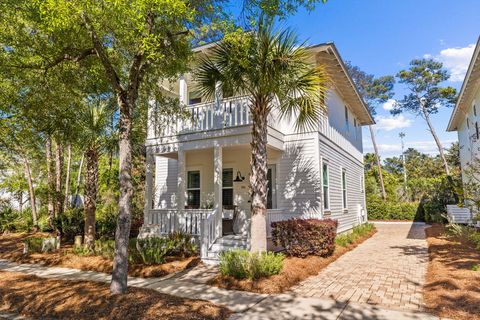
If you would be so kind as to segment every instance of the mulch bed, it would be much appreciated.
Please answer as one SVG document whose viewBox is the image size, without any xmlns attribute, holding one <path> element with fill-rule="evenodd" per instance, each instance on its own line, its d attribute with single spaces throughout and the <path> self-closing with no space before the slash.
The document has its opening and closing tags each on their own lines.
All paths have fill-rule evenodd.
<svg viewBox="0 0 480 320">
<path fill-rule="evenodd" d="M 57 319 L 157 319 L 227 319 L 230 314 L 228 309 L 205 301 L 180 298 L 160 293 L 149 289 L 129 288 L 127 293 L 123 295 L 110 295 L 108 284 L 84 281 L 73 281 L 49 280 L 14 272 L 0 272 L 0 311 L 11 312 L 38 319 L 52 318 Z"/>
<path fill-rule="evenodd" d="M 282 273 L 269 277 L 256 280 L 238 280 L 232 277 L 219 275 L 210 281 L 209 284 L 222 288 L 236 290 L 270 294 L 277 293 L 281 293 L 309 277 L 317 274 L 331 263 L 347 252 L 350 251 L 375 234 L 376 230 L 373 230 L 372 232 L 361 237 L 355 242 L 346 247 L 342 247 L 337 245 L 334 254 L 328 257 L 311 256 L 304 258 L 289 257 L 285 258 Z"/>
<path fill-rule="evenodd" d="M 423 294 L 428 309 L 440 316 L 455 319 L 480 319 L 480 271 L 471 271 L 472 266 L 480 264 L 480 252 L 463 239 L 453 239 L 445 236 L 445 229 L 443 225 L 435 225 L 426 230 L 430 261 L 427 272 L 426 281 Z"/>
<path fill-rule="evenodd" d="M 39 237 L 46 236 L 49 234 L 39 233 L 34 234 L 24 233 L 0 234 L 0 258 L 19 263 L 32 263 L 41 264 L 49 266 L 58 266 L 96 272 L 111 273 L 113 266 L 113 261 L 99 256 L 79 256 L 71 253 L 72 245 L 62 245 L 60 250 L 50 253 L 35 253 L 23 254 L 23 241 L 29 237 Z M 200 263 L 200 259 L 196 257 L 183 258 L 167 258 L 164 264 L 148 266 L 139 264 L 135 265 L 129 265 L 129 275 L 136 277 L 160 277 L 192 268 Z"/>
</svg>

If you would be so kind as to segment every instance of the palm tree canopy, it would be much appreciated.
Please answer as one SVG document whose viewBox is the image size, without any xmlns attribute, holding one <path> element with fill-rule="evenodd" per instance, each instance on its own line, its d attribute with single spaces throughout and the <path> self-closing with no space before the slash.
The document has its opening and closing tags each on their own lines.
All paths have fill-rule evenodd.
<svg viewBox="0 0 480 320">
<path fill-rule="evenodd" d="M 238 31 L 227 35 L 208 54 L 200 59 L 195 74 L 202 95 L 213 98 L 218 83 L 221 87 L 223 94 L 227 96 L 238 95 L 247 95 L 251 103 L 252 113 L 259 112 L 268 112 L 277 107 L 281 117 L 295 118 L 295 123 L 298 129 L 310 128 L 317 125 L 323 110 L 323 106 L 321 102 L 326 95 L 329 79 L 323 66 L 312 63 L 311 53 L 305 48 L 304 43 L 300 43 L 296 34 L 289 29 L 281 30 L 274 30 L 272 22 L 265 22 L 261 18 L 255 32 Z M 255 110 L 265 108 L 265 110 Z"/>
</svg>

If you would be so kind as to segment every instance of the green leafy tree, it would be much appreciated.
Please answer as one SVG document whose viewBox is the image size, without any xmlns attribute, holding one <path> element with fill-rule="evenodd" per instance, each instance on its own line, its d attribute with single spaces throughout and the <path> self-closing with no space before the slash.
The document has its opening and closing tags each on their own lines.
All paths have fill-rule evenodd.
<svg viewBox="0 0 480 320">
<path fill-rule="evenodd" d="M 383 103 L 392 98 L 394 94 L 393 89 L 395 81 L 393 76 L 383 76 L 376 78 L 372 75 L 362 71 L 359 67 L 354 66 L 349 61 L 346 65 L 349 72 L 372 116 L 376 115 L 376 109 L 380 103 Z M 369 124 L 369 129 L 373 145 L 377 168 L 378 168 L 379 181 L 383 200 L 386 200 L 387 194 L 385 188 L 379 152 L 375 137 L 373 126 Z"/>
<path fill-rule="evenodd" d="M 405 84 L 410 92 L 401 100 L 400 99 L 391 111 L 392 114 L 398 114 L 404 112 L 409 112 L 422 117 L 425 121 L 429 130 L 433 137 L 438 149 L 447 177 L 450 173 L 449 166 L 445 156 L 443 147 L 430 120 L 430 116 L 437 113 L 440 107 L 449 107 L 454 105 L 456 98 L 456 90 L 450 86 L 442 87 L 441 84 L 449 79 L 449 74 L 443 67 L 443 63 L 430 59 L 415 59 L 410 62 L 410 69 L 399 71 L 396 76 L 401 84 Z"/>
<path fill-rule="evenodd" d="M 266 250 L 267 172 L 267 118 L 274 108 L 284 117 L 294 119 L 298 128 L 312 127 L 318 124 L 323 108 L 320 102 L 327 92 L 327 77 L 323 67 L 308 63 L 310 54 L 298 40 L 295 34 L 290 30 L 274 31 L 272 22 L 260 19 L 254 32 L 238 32 L 228 35 L 214 47 L 208 56 L 200 59 L 198 70 L 195 75 L 203 94 L 212 98 L 219 84 L 224 95 L 248 95 L 250 110 L 252 116 L 251 167 L 250 183 L 252 196 L 251 251 Z"/>
</svg>

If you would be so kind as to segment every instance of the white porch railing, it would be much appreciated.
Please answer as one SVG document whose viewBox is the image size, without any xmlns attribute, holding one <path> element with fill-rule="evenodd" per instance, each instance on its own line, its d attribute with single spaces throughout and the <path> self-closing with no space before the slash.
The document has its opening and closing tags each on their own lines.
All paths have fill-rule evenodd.
<svg viewBox="0 0 480 320">
<path fill-rule="evenodd" d="M 186 107 L 191 117 L 177 124 L 177 133 L 199 131 L 215 129 L 219 129 L 251 124 L 251 117 L 247 97 L 236 97 L 222 100 L 218 109 L 215 102 L 210 102 L 193 105 Z"/>
<path fill-rule="evenodd" d="M 214 210 L 207 215 L 201 222 L 201 252 L 202 258 L 208 257 L 208 250 L 210 249 L 217 239 L 221 237 L 221 227 L 220 225 L 221 221 L 221 217 L 222 211 Z"/>
<path fill-rule="evenodd" d="M 267 212 L 266 223 L 267 221 L 267 237 L 271 237 L 271 232 L 272 228 L 271 227 L 271 223 L 274 222 L 292 219 L 293 218 L 300 218 L 300 216 L 296 213 L 287 213 L 285 212 L 281 209 L 268 209 Z"/>
<path fill-rule="evenodd" d="M 363 155 L 361 151 L 350 141 L 345 137 L 337 130 L 333 126 L 329 125 L 328 121 L 328 117 L 323 117 L 322 122 L 320 128 L 320 132 L 330 140 L 336 144 L 354 157 L 360 161 L 363 161 Z M 357 130 L 354 127 L 353 130 Z"/>
<path fill-rule="evenodd" d="M 211 211 L 211 209 L 186 209 L 182 210 L 172 209 L 153 209 L 148 212 L 145 223 L 151 226 L 155 226 L 161 234 L 166 234 L 174 232 L 181 232 L 197 236 L 200 236 L 201 232 L 201 222 Z"/>
</svg>

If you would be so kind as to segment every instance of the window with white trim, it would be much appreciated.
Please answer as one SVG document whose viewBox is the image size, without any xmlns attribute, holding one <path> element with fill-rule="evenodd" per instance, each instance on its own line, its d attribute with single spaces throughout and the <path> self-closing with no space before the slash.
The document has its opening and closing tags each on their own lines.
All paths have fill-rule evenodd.
<svg viewBox="0 0 480 320">
<path fill-rule="evenodd" d="M 225 206 L 231 206 L 234 204 L 233 201 L 233 168 L 225 168 L 227 169 L 223 169 L 222 176 L 222 205 Z"/>
<path fill-rule="evenodd" d="M 343 209 L 347 209 L 347 184 L 346 169 L 344 169 L 342 168 L 341 174 L 342 192 L 342 201 Z"/>
<path fill-rule="evenodd" d="M 323 206 L 324 210 L 329 210 L 330 208 L 329 184 L 329 170 L 328 163 L 324 162 L 322 164 L 322 182 L 323 202 Z"/>
<path fill-rule="evenodd" d="M 276 165 L 268 165 L 267 178 L 267 209 L 274 209 L 277 207 L 276 200 Z"/>
<path fill-rule="evenodd" d="M 201 193 L 200 184 L 200 171 L 196 170 L 194 171 L 188 171 L 187 174 L 187 203 L 188 207 L 195 208 L 199 208 L 200 206 L 200 191 Z"/>
</svg>

